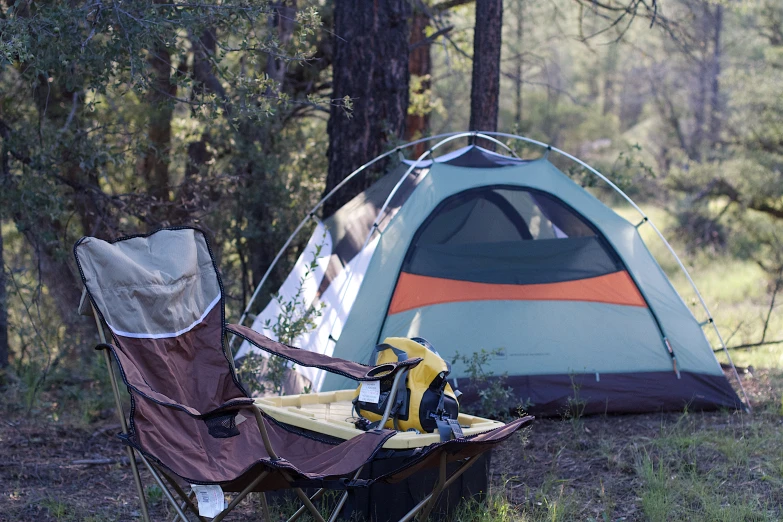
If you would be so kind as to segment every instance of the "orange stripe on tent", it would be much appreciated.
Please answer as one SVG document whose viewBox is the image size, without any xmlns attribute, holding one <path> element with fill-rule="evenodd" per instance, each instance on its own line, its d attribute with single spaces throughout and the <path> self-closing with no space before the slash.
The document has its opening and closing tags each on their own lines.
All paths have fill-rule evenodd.
<svg viewBox="0 0 783 522">
<path fill-rule="evenodd" d="M 424 276 L 401 272 L 390 306 L 389 315 L 421 307 L 445 303 L 488 300 L 528 300 L 580 301 L 646 307 L 647 305 L 629 274 L 625 270 L 609 274 L 591 278 L 554 283 L 521 285 L 480 283 Z"/>
</svg>

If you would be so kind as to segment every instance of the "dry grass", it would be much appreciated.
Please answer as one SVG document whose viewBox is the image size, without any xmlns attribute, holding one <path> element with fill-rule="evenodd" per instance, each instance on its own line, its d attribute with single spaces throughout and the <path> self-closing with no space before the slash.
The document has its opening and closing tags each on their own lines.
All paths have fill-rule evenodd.
<svg viewBox="0 0 783 522">
<path fill-rule="evenodd" d="M 780 394 L 783 374 L 773 371 L 761 371 L 744 377 L 756 408 L 752 416 L 736 412 L 682 413 L 588 417 L 568 420 L 538 419 L 524 440 L 510 442 L 494 453 L 492 471 L 493 488 L 486 502 L 466 502 L 451 518 L 461 522 L 539 521 L 694 520 L 767 521 L 783 519 L 783 413 Z M 129 468 L 124 462 L 90 467 L 72 464 L 76 459 L 121 458 L 121 447 L 112 434 L 118 430 L 113 419 L 86 421 L 73 404 L 58 407 L 62 413 L 56 420 L 45 409 L 21 410 L 6 405 L 0 427 L 0 520 L 73 521 L 137 520 L 138 509 Z M 147 487 L 155 521 L 172 517 L 158 489 Z M 260 520 L 258 499 L 249 501 L 231 520 Z M 278 516 L 290 510 L 290 506 L 277 506 Z"/>
</svg>

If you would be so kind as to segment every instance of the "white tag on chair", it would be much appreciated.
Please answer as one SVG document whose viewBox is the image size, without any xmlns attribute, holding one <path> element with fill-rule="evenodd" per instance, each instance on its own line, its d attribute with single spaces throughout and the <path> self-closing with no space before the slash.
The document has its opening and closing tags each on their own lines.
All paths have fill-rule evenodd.
<svg viewBox="0 0 783 522">
<path fill-rule="evenodd" d="M 198 506 L 199 516 L 213 518 L 223 511 L 225 504 L 224 494 L 222 488 L 218 485 L 197 485 L 191 484 L 191 488 L 196 495 Z"/>
<path fill-rule="evenodd" d="M 359 396 L 359 401 L 377 404 L 380 400 L 380 381 L 366 381 L 361 383 L 361 386 Z"/>
</svg>

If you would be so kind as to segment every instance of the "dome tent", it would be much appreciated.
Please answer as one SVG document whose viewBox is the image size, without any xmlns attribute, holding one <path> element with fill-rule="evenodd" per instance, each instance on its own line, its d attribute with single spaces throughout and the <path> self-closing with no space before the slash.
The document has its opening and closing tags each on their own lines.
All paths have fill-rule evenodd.
<svg viewBox="0 0 783 522">
<path fill-rule="evenodd" d="M 302 301 L 324 306 L 314 330 L 295 341 L 298 347 L 352 360 L 366 360 L 371 347 L 389 336 L 420 336 L 429 340 L 446 360 L 483 349 L 497 352 L 486 368 L 496 375 L 505 375 L 518 400 L 536 414 L 560 414 L 577 389 L 586 412 L 635 412 L 680 409 L 738 408 L 743 405 L 728 382 L 701 327 L 714 324 L 705 305 L 708 320 L 700 325 L 641 240 L 637 227 L 650 221 L 632 201 L 605 177 L 581 161 L 535 140 L 505 134 L 472 132 L 447 135 L 416 160 L 406 160 L 318 225 L 279 293 L 286 299 L 302 284 Z M 550 149 L 578 162 L 624 196 L 644 217 L 638 225 L 629 223 L 556 168 L 547 158 Z M 524 160 L 471 145 L 430 160 L 433 151 L 454 140 L 477 135 L 511 150 L 493 136 L 522 140 L 548 149 L 540 160 Z M 312 367 L 295 370 L 316 392 L 350 387 L 349 383 Z M 269 336 L 263 324 L 278 317 L 280 305 L 274 300 L 253 320 L 253 328 Z M 456 365 L 452 374 L 464 388 L 464 369 Z M 405 145 L 356 170 L 349 179 Z M 239 359 L 252 348 L 244 342 L 236 353 Z M 303 278 L 317 251 L 316 269 Z M 322 200 L 297 229 L 296 234 L 322 204 Z"/>
</svg>

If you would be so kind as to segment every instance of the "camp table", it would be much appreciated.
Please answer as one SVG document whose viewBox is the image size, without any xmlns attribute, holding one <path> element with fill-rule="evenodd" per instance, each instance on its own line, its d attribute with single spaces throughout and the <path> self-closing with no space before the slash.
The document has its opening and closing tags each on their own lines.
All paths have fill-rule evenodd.
<svg viewBox="0 0 783 522">
<path fill-rule="evenodd" d="M 357 417 L 352 408 L 352 400 L 356 394 L 354 389 L 327 392 L 257 398 L 254 403 L 277 422 L 344 441 L 363 433 L 353 423 Z M 342 511 L 343 518 L 358 515 L 363 519 L 379 522 L 385 520 L 396 520 L 426 495 L 433 482 L 437 480 L 437 470 L 426 470 L 395 484 L 376 483 L 370 487 L 350 492 L 347 508 Z M 416 450 L 440 442 L 438 433 L 399 432 L 386 442 L 374 460 L 362 474 L 362 478 L 375 477 L 392 468 L 397 467 Z M 488 453 L 478 458 L 485 460 L 478 462 L 445 491 L 433 515 L 448 513 L 462 499 L 487 491 L 490 456 Z M 471 436 L 503 426 L 501 422 L 462 413 L 457 417 L 465 436 Z"/>
</svg>

